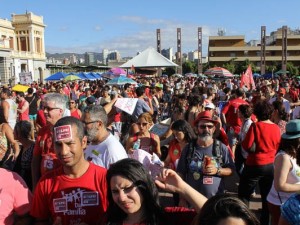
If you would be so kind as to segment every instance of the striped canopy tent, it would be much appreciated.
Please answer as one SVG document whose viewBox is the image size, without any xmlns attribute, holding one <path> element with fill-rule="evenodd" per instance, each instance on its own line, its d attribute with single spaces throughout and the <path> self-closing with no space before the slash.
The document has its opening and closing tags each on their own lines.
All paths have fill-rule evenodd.
<svg viewBox="0 0 300 225">
<path fill-rule="evenodd" d="M 212 68 L 211 68 L 207 70 L 206 70 L 204 74 L 208 76 L 217 77 L 233 77 L 233 74 L 226 69 L 221 67 L 214 67 Z"/>
</svg>

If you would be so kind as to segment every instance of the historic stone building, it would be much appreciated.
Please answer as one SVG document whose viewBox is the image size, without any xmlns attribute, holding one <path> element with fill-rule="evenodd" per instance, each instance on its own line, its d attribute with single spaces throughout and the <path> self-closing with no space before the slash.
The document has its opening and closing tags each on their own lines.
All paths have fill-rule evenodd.
<svg viewBox="0 0 300 225">
<path fill-rule="evenodd" d="M 18 15 L 12 14 L 11 21 L 6 19 L 0 19 L 0 78 L 2 84 L 15 84 L 21 81 L 22 83 L 22 78 L 26 77 L 27 81 L 41 81 L 44 79 L 46 68 L 46 59 L 44 37 L 45 25 L 43 22 L 43 17 L 35 15 L 30 12 L 29 13 Z M 30 79 L 30 73 L 32 77 Z"/>
</svg>

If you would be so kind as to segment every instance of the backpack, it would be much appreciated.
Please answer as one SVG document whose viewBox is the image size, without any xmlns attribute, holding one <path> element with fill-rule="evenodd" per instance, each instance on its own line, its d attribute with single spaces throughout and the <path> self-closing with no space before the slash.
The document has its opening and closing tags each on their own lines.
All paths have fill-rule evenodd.
<svg viewBox="0 0 300 225">
<path fill-rule="evenodd" d="M 221 141 L 214 139 L 213 145 L 212 154 L 216 159 L 216 160 L 222 168 L 223 162 L 221 151 Z M 189 148 L 187 156 L 187 163 L 186 165 L 188 168 L 192 160 L 193 154 L 194 156 L 195 146 L 195 141 L 193 141 L 189 143 L 188 148 Z"/>
</svg>

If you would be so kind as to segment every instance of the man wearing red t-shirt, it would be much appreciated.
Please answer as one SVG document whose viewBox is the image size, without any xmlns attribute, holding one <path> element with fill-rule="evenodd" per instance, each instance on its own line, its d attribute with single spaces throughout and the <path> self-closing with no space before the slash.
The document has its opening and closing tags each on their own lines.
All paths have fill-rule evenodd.
<svg viewBox="0 0 300 225">
<path fill-rule="evenodd" d="M 87 145 L 87 138 L 84 134 L 84 127 L 82 122 L 76 118 L 70 116 L 58 120 L 54 127 L 54 141 L 55 151 L 62 166 L 48 173 L 42 177 L 36 187 L 34 194 L 31 215 L 36 219 L 36 223 L 40 225 L 49 224 L 51 220 L 54 224 L 67 225 L 75 225 L 84 224 L 88 225 L 95 224 L 102 224 L 104 220 L 104 215 L 108 207 L 107 195 L 106 169 L 91 163 L 84 159 L 84 150 Z"/>
<path fill-rule="evenodd" d="M 238 107 L 243 104 L 249 105 L 247 101 L 244 100 L 245 94 L 243 90 L 244 89 L 238 88 L 235 92 L 235 93 L 237 97 L 234 99 L 229 101 L 224 107 L 222 111 L 221 117 L 222 121 L 226 126 L 226 130 L 228 137 L 230 146 L 232 147 L 235 143 L 236 138 L 239 133 L 241 128 L 242 122 L 238 116 Z"/>
<path fill-rule="evenodd" d="M 52 140 L 53 136 L 52 130 L 55 123 L 63 116 L 66 106 L 66 99 L 64 95 L 57 93 L 49 93 L 44 96 L 43 103 L 43 110 L 47 123 L 47 125 L 39 130 L 34 150 L 32 162 L 32 175 L 33 189 L 34 189 L 40 177 L 46 173 L 46 172 L 58 167 L 60 164 L 58 160 L 54 151 L 53 142 Z"/>
</svg>

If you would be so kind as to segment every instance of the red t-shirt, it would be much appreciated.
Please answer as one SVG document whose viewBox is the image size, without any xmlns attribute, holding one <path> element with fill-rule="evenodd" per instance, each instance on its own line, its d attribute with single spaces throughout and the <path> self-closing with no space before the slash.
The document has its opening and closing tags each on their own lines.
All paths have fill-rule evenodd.
<svg viewBox="0 0 300 225">
<path fill-rule="evenodd" d="M 39 182 L 35 190 L 31 212 L 32 216 L 39 219 L 45 219 L 52 218 L 54 222 L 57 216 L 62 218 L 62 225 L 78 224 L 82 223 L 89 224 L 100 224 L 104 219 L 104 214 L 106 211 L 108 206 L 107 193 L 106 169 L 90 163 L 88 170 L 79 178 L 71 178 L 65 175 L 63 171 L 63 166 L 46 174 Z"/>
<path fill-rule="evenodd" d="M 80 116 L 78 112 L 78 109 L 74 110 L 72 113 L 71 111 L 71 116 L 76 118 L 80 119 Z"/>
<path fill-rule="evenodd" d="M 52 126 L 48 125 L 46 126 L 41 128 L 39 132 L 37 137 L 36 142 L 34 149 L 34 153 L 32 153 L 36 156 L 40 155 L 42 158 L 40 167 L 41 171 L 41 175 L 43 175 L 48 171 L 52 170 L 59 167 L 61 165 L 55 153 L 54 149 L 54 145 L 52 137 L 53 137 Z"/>
<path fill-rule="evenodd" d="M 25 120 L 29 121 L 29 107 L 22 113 L 18 113 L 18 117 L 19 121 L 21 121 Z M 23 105 L 25 104 L 26 100 L 25 100 L 21 102 L 19 102 L 18 107 L 18 109 L 22 109 Z"/>
<path fill-rule="evenodd" d="M 281 137 L 280 129 L 278 125 L 262 122 L 258 122 L 254 124 L 256 125 L 251 125 L 247 133 L 245 138 L 242 142 L 242 146 L 246 151 L 251 148 L 251 147 L 255 139 L 256 147 L 255 153 L 249 153 L 245 163 L 247 165 L 265 165 L 273 163 L 280 143 Z M 255 131 L 253 130 L 255 126 Z"/>
<path fill-rule="evenodd" d="M 238 116 L 238 107 L 243 104 L 250 105 L 246 101 L 240 98 L 235 98 L 237 99 L 230 100 L 224 107 L 222 111 L 223 114 L 225 114 L 227 124 L 227 127 L 233 127 L 236 134 L 237 134 L 240 132 L 240 128 L 242 124 L 242 122 Z"/>
</svg>

